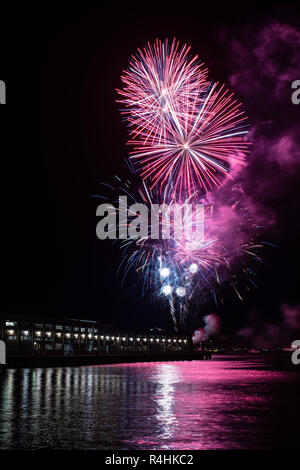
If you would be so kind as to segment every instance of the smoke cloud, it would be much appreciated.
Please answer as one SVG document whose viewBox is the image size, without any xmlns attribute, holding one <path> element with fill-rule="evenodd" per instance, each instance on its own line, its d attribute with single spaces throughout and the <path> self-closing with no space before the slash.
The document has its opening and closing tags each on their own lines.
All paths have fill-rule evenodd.
<svg viewBox="0 0 300 470">
<path fill-rule="evenodd" d="M 293 306 L 288 304 L 282 304 L 280 308 L 281 317 L 280 322 L 275 324 L 262 321 L 262 312 L 252 310 L 250 313 L 249 326 L 240 330 L 236 333 L 235 340 L 247 345 L 260 349 L 266 348 L 271 346 L 278 347 L 290 346 L 291 343 L 300 336 L 300 305 Z"/>
<path fill-rule="evenodd" d="M 221 331 L 221 321 L 220 317 L 216 314 L 215 313 L 211 313 L 203 317 L 205 325 L 203 328 L 199 328 L 195 330 L 193 336 L 193 340 L 194 344 L 196 344 L 209 339 L 218 335 Z"/>
</svg>

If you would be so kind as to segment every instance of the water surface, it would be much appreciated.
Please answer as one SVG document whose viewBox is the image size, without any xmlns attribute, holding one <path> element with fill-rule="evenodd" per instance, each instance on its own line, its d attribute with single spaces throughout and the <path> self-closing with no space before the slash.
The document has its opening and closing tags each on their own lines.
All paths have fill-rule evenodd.
<svg viewBox="0 0 300 470">
<path fill-rule="evenodd" d="M 271 357 L 254 356 L 239 358 L 216 358 L 211 361 L 194 361 L 130 364 L 65 368 L 8 369 L 0 371 L 0 449 L 6 449 L 128 449 L 270 449 L 298 447 L 300 424 L 300 365 L 291 370 L 289 355 L 278 361 Z"/>
</svg>

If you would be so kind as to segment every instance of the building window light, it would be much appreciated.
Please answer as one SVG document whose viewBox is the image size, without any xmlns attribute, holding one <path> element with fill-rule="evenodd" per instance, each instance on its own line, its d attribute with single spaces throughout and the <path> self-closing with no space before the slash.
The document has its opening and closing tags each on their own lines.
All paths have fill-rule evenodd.
<svg viewBox="0 0 300 470">
<path fill-rule="evenodd" d="M 95 340 L 98 340 L 98 335 L 96 335 L 94 336 Z"/>
<path fill-rule="evenodd" d="M 35 334 L 36 336 L 40 337 L 41 335 L 41 331 L 36 331 Z"/>
<path fill-rule="evenodd" d="M 14 336 L 15 331 L 14 333 L 14 330 L 9 330 L 7 331 L 8 335 L 12 336 L 13 334 Z"/>
</svg>

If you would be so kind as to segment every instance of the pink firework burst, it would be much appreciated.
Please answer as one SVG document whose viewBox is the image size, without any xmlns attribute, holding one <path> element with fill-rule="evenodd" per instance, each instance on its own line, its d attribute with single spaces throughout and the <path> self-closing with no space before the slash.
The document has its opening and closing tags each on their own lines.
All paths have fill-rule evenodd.
<svg viewBox="0 0 300 470">
<path fill-rule="evenodd" d="M 244 163 L 249 143 L 245 141 L 247 119 L 241 105 L 223 85 L 208 82 L 207 73 L 202 64 L 197 63 L 197 57 L 189 58 L 189 48 L 185 45 L 179 49 L 179 43 L 174 40 L 170 46 L 157 40 L 153 47 L 149 44 L 137 57 L 133 57 L 130 69 L 121 77 L 126 86 L 119 93 L 124 97 L 121 101 L 125 106 L 123 111 L 131 128 L 129 144 L 133 148 L 130 157 L 135 164 L 143 179 L 148 181 L 151 188 L 156 186 L 161 192 L 167 186 L 171 186 L 179 198 L 190 196 L 196 191 L 205 192 L 221 185 L 223 175 L 230 171 L 233 165 Z"/>
<path fill-rule="evenodd" d="M 117 90 L 121 99 L 117 101 L 125 105 L 121 112 L 126 117 L 131 129 L 131 135 L 134 139 L 141 135 L 145 141 L 158 139 L 162 136 L 166 123 L 165 114 L 172 115 L 175 121 L 186 112 L 187 101 L 192 104 L 203 99 L 199 94 L 200 88 L 203 94 L 210 84 L 207 78 L 208 70 L 198 60 L 198 55 L 190 56 L 190 48 L 186 44 L 182 45 L 175 38 L 170 44 L 168 40 L 164 41 L 158 40 L 152 45 L 148 42 L 146 46 L 135 55 L 131 57 L 129 69 L 123 72 L 121 79 L 124 85 L 123 90 Z"/>
</svg>

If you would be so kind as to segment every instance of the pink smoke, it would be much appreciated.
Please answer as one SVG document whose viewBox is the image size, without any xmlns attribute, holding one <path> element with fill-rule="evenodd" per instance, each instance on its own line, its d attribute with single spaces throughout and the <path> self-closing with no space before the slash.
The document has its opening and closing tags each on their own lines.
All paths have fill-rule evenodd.
<svg viewBox="0 0 300 470">
<path fill-rule="evenodd" d="M 193 338 L 193 343 L 196 344 L 207 340 L 219 334 L 221 330 L 221 320 L 219 316 L 213 313 L 211 313 L 203 317 L 204 322 L 205 324 L 204 328 L 198 328 L 198 329 L 194 331 Z"/>
<path fill-rule="evenodd" d="M 240 330 L 236 334 L 236 340 L 241 340 L 242 344 L 247 344 L 255 347 L 261 349 L 272 346 L 289 346 L 293 340 L 298 338 L 300 331 L 300 305 L 293 306 L 285 303 L 280 306 L 281 318 L 280 324 L 274 324 L 269 321 L 267 322 L 262 321 L 263 316 L 261 312 L 255 310 L 251 312 L 250 321 L 252 324 Z"/>
</svg>

